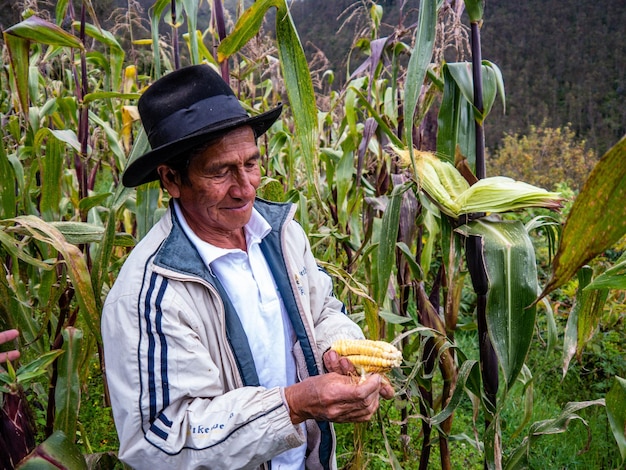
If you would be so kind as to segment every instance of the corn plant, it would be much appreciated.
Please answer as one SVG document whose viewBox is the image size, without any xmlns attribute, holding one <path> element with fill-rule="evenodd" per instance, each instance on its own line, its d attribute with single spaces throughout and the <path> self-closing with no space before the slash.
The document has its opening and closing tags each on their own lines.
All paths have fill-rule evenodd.
<svg viewBox="0 0 626 470">
<path fill-rule="evenodd" d="M 127 61 L 117 38 L 99 26 L 90 1 L 84 0 L 77 16 L 70 2 L 58 2 L 54 24 L 33 16 L 4 31 L 6 68 L 2 78 L 0 172 L 0 238 L 5 277 L 0 279 L 0 327 L 18 327 L 28 347 L 25 356 L 54 359 L 34 364 L 51 391 L 22 381 L 47 409 L 45 435 L 53 446 L 76 439 L 78 429 L 86 436 L 77 414 L 90 363 L 100 357 L 99 315 L 102 301 L 129 249 L 144 236 L 163 212 L 167 199 L 156 182 L 131 191 L 118 185 L 125 165 L 149 149 L 134 104 L 142 88 L 169 71 L 188 63 L 210 62 L 231 82 L 250 113 L 267 110 L 281 100 L 288 100 L 283 117 L 260 141 L 264 176 L 260 196 L 297 203 L 300 220 L 323 267 L 337 279 L 337 292 L 370 339 L 383 339 L 402 346 L 404 363 L 389 375 L 397 390 L 403 446 L 388 439 L 390 420 L 381 414 L 378 423 L 387 454 L 381 457 L 394 468 L 418 458 L 406 443 L 410 428 L 419 425 L 424 436 L 419 453 L 420 469 L 429 466 L 432 447 L 438 441 L 442 468 L 450 468 L 450 436 L 455 409 L 466 394 L 485 417 L 486 429 L 476 432 L 490 468 L 523 463 L 533 443 L 542 435 L 564 431 L 579 410 L 603 401 L 571 403 L 553 420 L 532 424 L 521 446 L 509 451 L 501 442 L 500 413 L 514 382 L 533 383 L 524 361 L 534 329 L 536 303 L 577 273 L 584 264 L 624 235 L 623 170 L 618 163 L 624 152 L 623 141 L 605 156 L 581 193 L 560 237 L 551 279 L 540 296 L 530 231 L 544 222 L 521 224 L 493 215 L 526 207 L 559 205 L 557 194 L 484 173 L 482 125 L 499 95 L 504 102 L 503 81 L 496 65 L 480 58 L 479 27 L 484 18 L 482 1 L 457 2 L 422 0 L 417 24 L 380 38 L 382 6 L 364 2 L 370 28 L 354 44 L 368 57 L 352 71 L 344 88 L 318 95 L 286 0 L 258 0 L 240 14 L 229 33 L 221 1 L 213 2 L 212 23 L 205 32 L 197 28 L 199 0 L 157 0 L 150 10 L 150 38 L 136 38 L 134 46 L 148 48 L 153 60 L 144 71 Z M 591 280 L 582 268 L 579 298 L 565 337 L 571 356 L 580 354 L 598 322 L 597 311 L 608 289 L 623 288 L 624 260 L 604 275 Z M 469 273 L 474 289 L 481 350 L 480 360 L 468 359 L 455 343 L 455 333 Z M 450 14 L 459 30 L 464 5 L 469 12 L 473 62 L 442 60 L 447 42 L 459 40 L 443 26 Z M 618 377 L 606 399 L 607 415 L 622 455 L 626 455 L 624 380 Z M 367 468 L 369 456 L 364 440 L 372 425 L 356 425 L 350 467 Z M 275 10 L 275 39 L 266 38 L 263 24 L 271 9 Z M 22 368 L 0 379 L 15 395 Z M 160 28 L 163 18 L 172 41 L 168 45 Z M 425 124 L 438 119 L 436 136 Z M 64 19 L 72 24 L 70 32 L 60 27 Z"/>
</svg>

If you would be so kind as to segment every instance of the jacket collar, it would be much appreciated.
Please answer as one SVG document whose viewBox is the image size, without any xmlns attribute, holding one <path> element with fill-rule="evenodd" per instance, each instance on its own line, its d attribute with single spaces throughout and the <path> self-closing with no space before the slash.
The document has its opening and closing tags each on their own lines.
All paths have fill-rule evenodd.
<svg viewBox="0 0 626 470">
<path fill-rule="evenodd" d="M 180 273 L 198 276 L 214 285 L 213 276 L 195 247 L 184 231 L 174 209 L 173 204 L 170 204 L 168 216 L 171 220 L 171 228 L 168 235 L 162 244 L 154 260 L 154 265 Z M 279 203 L 267 201 L 257 198 L 255 202 L 255 208 L 268 222 L 272 228 L 272 232 L 279 232 L 284 224 L 293 217 L 296 208 L 290 203 Z"/>
</svg>

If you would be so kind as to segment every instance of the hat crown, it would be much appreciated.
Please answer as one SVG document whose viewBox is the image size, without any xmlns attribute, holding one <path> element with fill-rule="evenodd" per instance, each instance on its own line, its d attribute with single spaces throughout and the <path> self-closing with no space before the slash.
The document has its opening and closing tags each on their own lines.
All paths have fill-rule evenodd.
<svg viewBox="0 0 626 470">
<path fill-rule="evenodd" d="M 169 73 L 156 81 L 145 90 L 138 102 L 138 110 L 152 150 L 132 160 L 124 172 L 122 179 L 124 186 L 131 187 L 160 179 L 157 170 L 158 166 L 188 154 L 192 149 L 228 132 L 234 128 L 246 125 L 251 127 L 257 137 L 267 131 L 280 115 L 282 108 L 281 104 L 271 110 L 252 116 L 247 113 L 228 84 L 210 66 L 202 64 L 185 67 Z"/>
<path fill-rule="evenodd" d="M 173 71 L 155 82 L 147 89 L 138 101 L 138 109 L 145 130 L 152 148 L 157 148 L 169 143 L 194 134 L 216 124 L 240 119 L 244 121 L 248 116 L 231 89 L 217 72 L 207 65 L 196 65 Z"/>
</svg>

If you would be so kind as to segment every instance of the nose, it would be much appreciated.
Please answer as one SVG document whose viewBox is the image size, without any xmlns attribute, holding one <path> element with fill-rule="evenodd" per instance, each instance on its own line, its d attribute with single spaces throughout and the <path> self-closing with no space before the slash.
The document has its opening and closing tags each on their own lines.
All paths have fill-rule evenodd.
<svg viewBox="0 0 626 470">
<path fill-rule="evenodd" d="M 258 175 L 254 172 L 250 172 L 243 168 L 239 168 L 236 174 L 230 190 L 231 197 L 238 199 L 251 199 L 255 197 L 257 188 L 259 184 L 259 180 Z"/>
</svg>

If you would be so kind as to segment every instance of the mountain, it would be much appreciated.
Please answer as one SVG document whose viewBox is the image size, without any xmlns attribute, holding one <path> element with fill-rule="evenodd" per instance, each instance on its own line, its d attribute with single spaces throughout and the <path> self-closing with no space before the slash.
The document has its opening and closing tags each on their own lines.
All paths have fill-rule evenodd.
<svg viewBox="0 0 626 470">
<path fill-rule="evenodd" d="M 602 154 L 626 133 L 626 2 L 610 0 L 585 1 L 581 0 L 502 0 L 485 2 L 481 39 L 483 59 L 492 61 L 501 69 L 505 83 L 506 99 L 506 114 L 502 114 L 502 106 L 495 106 L 485 125 L 487 147 L 496 148 L 504 133 L 524 133 L 531 125 L 557 127 L 568 125 L 593 149 Z M 351 0 L 302 0 L 291 3 L 291 12 L 302 42 L 310 54 L 317 48 L 323 51 L 337 72 L 343 70 L 347 63 L 349 48 L 363 21 L 354 12 L 366 2 Z M 389 34 L 400 24 L 408 26 L 416 21 L 419 1 L 377 1 L 385 11 L 380 32 Z M 463 14 L 463 23 L 469 27 L 469 19 Z M 352 63 L 351 71 L 359 64 Z"/>
</svg>

